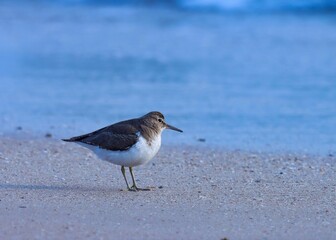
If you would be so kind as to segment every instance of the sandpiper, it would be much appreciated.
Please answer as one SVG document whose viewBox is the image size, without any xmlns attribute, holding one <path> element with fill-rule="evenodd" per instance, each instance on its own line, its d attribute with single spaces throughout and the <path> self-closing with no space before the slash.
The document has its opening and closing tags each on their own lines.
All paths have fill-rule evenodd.
<svg viewBox="0 0 336 240">
<path fill-rule="evenodd" d="M 156 155 L 160 148 L 161 144 L 161 134 L 164 129 L 169 129 L 181 132 L 183 131 L 166 123 L 164 117 L 160 112 L 154 111 L 147 114 L 139 118 L 132 119 L 119 122 L 105 127 L 90 133 L 68 139 L 63 139 L 64 141 L 77 143 L 93 151 L 101 159 L 117 165 L 121 165 L 121 170 L 127 186 L 128 191 L 150 190 L 137 187 L 132 168 L 147 163 Z M 128 167 L 132 178 L 133 184 L 130 188 L 125 173 L 125 167 Z"/>
</svg>

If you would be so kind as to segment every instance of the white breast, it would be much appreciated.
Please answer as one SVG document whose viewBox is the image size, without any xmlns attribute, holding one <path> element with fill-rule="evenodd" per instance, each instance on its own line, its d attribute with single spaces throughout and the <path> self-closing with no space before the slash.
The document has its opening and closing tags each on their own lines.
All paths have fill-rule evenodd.
<svg viewBox="0 0 336 240">
<path fill-rule="evenodd" d="M 158 134 L 156 138 L 152 141 L 150 145 L 147 143 L 146 139 L 140 136 L 138 142 L 133 146 L 129 149 L 124 151 L 115 151 L 107 150 L 94 146 L 78 142 L 78 144 L 91 150 L 100 158 L 111 163 L 123 166 L 130 167 L 136 166 L 144 164 L 148 162 L 156 155 L 160 148 L 161 144 L 161 134 Z"/>
</svg>

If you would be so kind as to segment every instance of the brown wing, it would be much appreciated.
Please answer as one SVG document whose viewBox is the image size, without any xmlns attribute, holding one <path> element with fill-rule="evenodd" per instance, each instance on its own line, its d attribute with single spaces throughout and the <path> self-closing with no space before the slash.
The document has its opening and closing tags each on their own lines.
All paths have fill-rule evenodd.
<svg viewBox="0 0 336 240">
<path fill-rule="evenodd" d="M 132 146 L 138 141 L 138 133 L 139 131 L 136 125 L 132 124 L 133 120 L 124 121 L 119 123 L 114 124 L 90 133 L 68 139 L 63 139 L 64 141 L 73 142 L 80 142 L 95 146 L 98 146 L 104 149 L 111 150 L 120 151 L 129 149 Z"/>
</svg>

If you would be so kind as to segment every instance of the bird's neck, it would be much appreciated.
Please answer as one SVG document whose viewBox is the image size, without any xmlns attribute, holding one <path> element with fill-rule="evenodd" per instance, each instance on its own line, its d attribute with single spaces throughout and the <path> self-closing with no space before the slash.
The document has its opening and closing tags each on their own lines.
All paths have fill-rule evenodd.
<svg viewBox="0 0 336 240">
<path fill-rule="evenodd" d="M 153 140 L 157 139 L 159 136 L 161 140 L 161 137 L 162 129 L 158 129 L 154 128 L 151 127 L 146 125 L 142 125 L 140 129 L 141 134 L 146 140 L 149 145 L 151 145 Z"/>
</svg>

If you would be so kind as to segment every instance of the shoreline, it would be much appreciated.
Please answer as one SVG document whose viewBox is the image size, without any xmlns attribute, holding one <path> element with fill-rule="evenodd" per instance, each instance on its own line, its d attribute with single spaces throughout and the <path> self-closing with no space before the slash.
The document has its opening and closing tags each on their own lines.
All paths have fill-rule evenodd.
<svg viewBox="0 0 336 240">
<path fill-rule="evenodd" d="M 173 147 L 163 145 L 157 157 L 146 166 L 135 168 L 134 172 L 140 187 L 154 186 L 154 191 L 132 193 L 120 190 L 125 188 L 119 167 L 99 160 L 88 151 L 76 145 L 50 139 L 28 140 L 2 137 L 0 139 L 0 212 L 0 238 L 52 238 L 56 239 L 73 238 L 107 238 L 111 237 L 129 239 L 169 239 L 173 238 L 186 239 L 247 239 L 282 239 L 286 237 L 298 239 L 334 239 L 336 235 L 334 228 L 336 221 L 335 185 L 336 165 L 335 157 L 316 157 L 293 155 L 259 154 L 240 151 L 229 151 L 207 150 L 188 146 Z"/>
<path fill-rule="evenodd" d="M 238 148 L 230 146 L 225 146 L 225 144 L 213 144 L 212 142 L 208 142 L 207 139 L 194 137 L 192 143 L 188 144 L 183 141 L 179 143 L 174 143 L 170 140 L 171 141 L 167 141 L 164 136 L 162 139 L 161 149 L 167 147 L 167 148 L 188 149 L 200 149 L 204 151 L 231 152 L 240 152 L 246 154 L 267 155 L 284 156 L 282 157 L 304 156 L 310 158 L 323 158 L 336 157 L 336 151 L 318 152 L 305 150 L 279 149 L 275 150 L 272 146 L 266 151 L 263 147 L 260 151 L 257 147 L 247 148 Z M 62 138 L 71 137 L 71 135 L 58 136 L 58 135 L 55 136 L 53 131 L 38 131 L 40 132 L 27 131 L 20 129 L 20 130 L 0 132 L 0 139 L 14 139 L 19 141 L 22 140 L 28 140 L 41 141 L 48 140 L 57 142 L 58 141 L 62 142 Z M 75 134 L 79 135 L 85 133 L 80 132 Z"/>
</svg>

